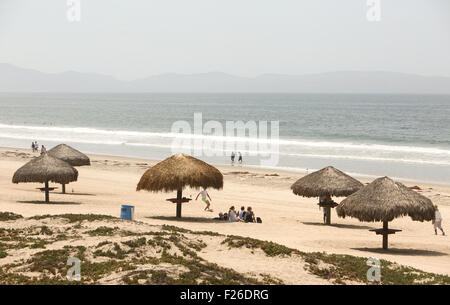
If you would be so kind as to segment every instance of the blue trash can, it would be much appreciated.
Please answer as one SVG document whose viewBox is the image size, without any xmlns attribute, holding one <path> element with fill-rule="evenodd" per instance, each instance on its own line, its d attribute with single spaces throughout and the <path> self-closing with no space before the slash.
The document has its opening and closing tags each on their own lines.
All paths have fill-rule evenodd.
<svg viewBox="0 0 450 305">
<path fill-rule="evenodd" d="M 130 220 L 134 220 L 134 215 L 135 207 L 133 206 L 126 205 L 122 205 L 121 207 L 121 211 L 120 218 L 123 219 Z"/>
</svg>

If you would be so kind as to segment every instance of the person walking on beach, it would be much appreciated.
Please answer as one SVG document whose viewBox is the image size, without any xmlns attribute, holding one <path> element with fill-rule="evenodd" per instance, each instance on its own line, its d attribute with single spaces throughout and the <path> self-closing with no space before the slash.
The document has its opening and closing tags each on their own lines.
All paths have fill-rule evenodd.
<svg viewBox="0 0 450 305">
<path fill-rule="evenodd" d="M 31 145 L 32 151 L 34 153 L 36 151 L 34 142 L 33 141 Z"/>
<path fill-rule="evenodd" d="M 231 154 L 231 165 L 234 165 L 235 158 L 235 154 L 234 150 Z"/>
<path fill-rule="evenodd" d="M 199 192 L 196 198 L 196 200 L 198 199 L 199 195 L 202 195 L 202 201 L 205 202 L 206 206 L 204 210 L 212 212 L 214 210 L 210 209 L 210 201 L 212 201 L 211 197 L 205 189 L 203 189 L 203 190 Z M 208 199 L 209 197 L 209 201 Z"/>
<path fill-rule="evenodd" d="M 435 205 L 435 218 L 432 222 L 434 226 L 435 234 L 436 236 L 437 234 L 437 229 L 440 229 L 442 233 L 442 235 L 445 235 L 445 233 L 441 226 L 442 222 L 442 217 L 440 212 L 438 208 L 438 205 Z"/>
<path fill-rule="evenodd" d="M 242 155 L 240 151 L 239 153 L 238 161 L 241 165 L 242 163 Z"/>
</svg>

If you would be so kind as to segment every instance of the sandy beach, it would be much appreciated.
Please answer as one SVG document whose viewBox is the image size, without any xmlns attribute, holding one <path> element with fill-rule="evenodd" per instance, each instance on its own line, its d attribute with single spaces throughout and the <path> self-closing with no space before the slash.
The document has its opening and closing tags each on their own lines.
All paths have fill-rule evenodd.
<svg viewBox="0 0 450 305">
<path fill-rule="evenodd" d="M 332 212 L 332 226 L 322 225 L 322 214 L 317 205 L 317 199 L 310 199 L 297 196 L 291 192 L 290 185 L 302 176 L 296 173 L 248 168 L 244 166 L 224 166 L 218 167 L 224 176 L 224 187 L 222 191 L 211 190 L 213 213 L 204 211 L 204 204 L 200 199 L 183 205 L 183 218 L 179 220 L 175 219 L 175 205 L 164 200 L 173 197 L 174 193 L 161 193 L 135 192 L 136 186 L 141 176 L 156 161 L 110 156 L 90 155 L 92 166 L 78 168 L 79 176 L 78 181 L 67 186 L 67 194 L 60 194 L 60 187 L 50 195 L 51 204 L 43 204 L 44 194 L 37 190 L 38 184 L 13 184 L 11 180 L 13 173 L 34 155 L 28 150 L 9 148 L 0 148 L 0 211 L 17 213 L 27 217 L 36 215 L 72 213 L 83 214 L 92 213 L 119 216 L 121 204 L 135 205 L 135 214 L 136 220 L 152 225 L 168 224 L 197 231 L 212 231 L 228 235 L 237 235 L 271 241 L 306 252 L 324 252 L 385 259 L 429 272 L 450 275 L 450 244 L 448 236 L 435 235 L 431 222 L 416 222 L 407 217 L 396 219 L 390 224 L 390 228 L 399 229 L 403 231 L 389 237 L 390 250 L 386 251 L 381 250 L 381 237 L 367 230 L 381 227 L 381 223 L 364 223 L 352 218 L 344 219 L 338 218 L 335 211 Z M 443 228 L 449 233 L 448 220 L 450 216 L 450 186 L 421 183 L 404 182 L 409 187 L 418 186 L 420 192 L 439 206 L 443 219 Z M 251 224 L 222 222 L 211 220 L 220 212 L 226 212 L 231 205 L 237 206 L 251 206 L 257 216 L 262 218 L 263 224 Z M 238 258 L 231 256 L 216 257 L 224 267 L 236 265 Z M 183 194 L 194 199 L 199 191 L 187 189 Z M 256 268 L 264 268 L 263 260 L 257 259 L 254 263 Z M 281 269 L 289 272 L 288 265 Z M 371 182 L 366 179 L 360 179 L 364 183 Z M 294 283 L 301 280 L 293 279 Z"/>
</svg>

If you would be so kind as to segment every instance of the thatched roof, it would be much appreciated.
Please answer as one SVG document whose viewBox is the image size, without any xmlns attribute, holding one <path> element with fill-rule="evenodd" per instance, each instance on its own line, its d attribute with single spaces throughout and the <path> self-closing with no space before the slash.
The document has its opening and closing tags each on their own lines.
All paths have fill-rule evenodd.
<svg viewBox="0 0 450 305">
<path fill-rule="evenodd" d="M 357 192 L 351 195 L 340 203 L 336 210 L 338 215 L 343 218 L 347 216 L 358 218 L 361 221 L 373 222 L 376 221 L 391 221 L 395 218 L 408 215 L 414 220 L 421 221 L 428 221 L 434 219 L 435 211 L 431 200 L 405 186 L 399 182 L 395 182 L 387 177 L 383 177 L 377 179 Z"/>
<path fill-rule="evenodd" d="M 13 183 L 30 182 L 44 183 L 47 181 L 63 184 L 78 180 L 78 171 L 69 164 L 61 160 L 44 153 L 43 155 L 33 159 L 17 170 L 14 175 L 12 181 Z"/>
<path fill-rule="evenodd" d="M 174 155 L 160 162 L 147 170 L 141 178 L 137 186 L 137 191 L 141 190 L 156 191 L 170 191 L 181 190 L 186 186 L 194 188 L 207 188 L 211 187 L 217 189 L 221 189 L 223 186 L 223 176 L 219 170 L 212 166 L 204 162 L 193 157 L 182 154 Z"/>
<path fill-rule="evenodd" d="M 48 151 L 48 154 L 52 156 L 62 160 L 68 163 L 73 166 L 77 166 L 90 165 L 90 161 L 89 157 L 77 150 L 65 144 L 61 144 L 54 147 Z"/>
<path fill-rule="evenodd" d="M 362 183 L 332 166 L 328 166 L 320 170 L 307 175 L 296 181 L 291 187 L 294 194 L 306 197 L 316 197 L 328 195 L 333 196 L 347 196 L 357 191 L 364 186 Z"/>
</svg>

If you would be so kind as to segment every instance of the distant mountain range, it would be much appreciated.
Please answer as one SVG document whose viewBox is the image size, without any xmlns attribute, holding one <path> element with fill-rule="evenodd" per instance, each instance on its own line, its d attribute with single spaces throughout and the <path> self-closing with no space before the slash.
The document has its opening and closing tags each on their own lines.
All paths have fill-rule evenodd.
<svg viewBox="0 0 450 305">
<path fill-rule="evenodd" d="M 392 72 L 370 71 L 341 71 L 324 73 L 297 75 L 265 74 L 255 77 L 242 77 L 219 72 L 191 74 L 179 74 L 173 73 L 161 74 L 131 81 L 122 81 L 110 76 L 92 73 L 83 73 L 71 71 L 59 73 L 46 73 L 35 70 L 22 68 L 8 64 L 0 64 L 0 92 L 167 92 L 171 93 L 182 92 L 250 92 L 260 93 L 273 92 L 300 93 L 389 93 L 428 94 L 450 94 L 450 77 L 429 76 Z"/>
</svg>

